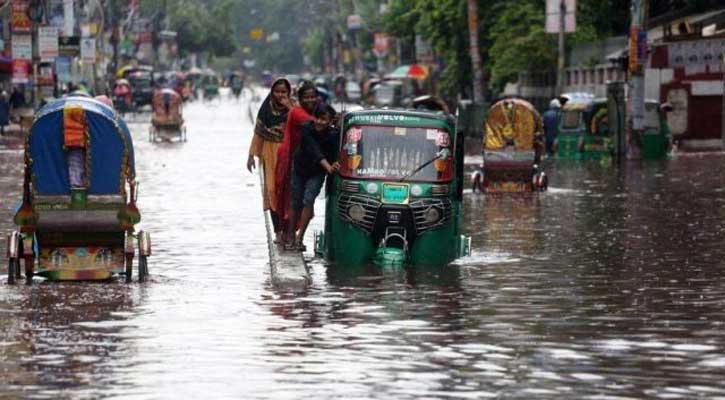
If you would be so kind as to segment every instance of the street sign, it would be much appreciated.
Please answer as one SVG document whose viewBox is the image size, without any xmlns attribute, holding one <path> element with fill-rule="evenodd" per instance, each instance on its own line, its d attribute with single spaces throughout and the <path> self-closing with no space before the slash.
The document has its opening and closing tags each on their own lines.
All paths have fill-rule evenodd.
<svg viewBox="0 0 725 400">
<path fill-rule="evenodd" d="M 22 60 L 32 60 L 32 36 L 28 34 L 13 34 L 11 37 L 11 53 L 13 59 Z"/>
<path fill-rule="evenodd" d="M 61 36 L 58 41 L 59 43 L 59 52 L 61 55 L 74 56 L 78 55 L 80 48 L 80 36 Z"/>
<path fill-rule="evenodd" d="M 72 81 L 71 66 L 71 57 L 64 56 L 60 56 L 56 58 L 55 69 L 57 78 L 59 82 L 67 83 Z"/>
<path fill-rule="evenodd" d="M 75 31 L 74 6 L 74 0 L 63 0 L 63 12 L 64 20 L 63 31 L 63 35 L 70 37 L 74 35 Z"/>
<path fill-rule="evenodd" d="M 20 84 L 24 84 L 29 82 L 30 71 L 31 67 L 31 60 L 26 60 L 14 59 L 12 62 L 12 83 Z"/>
<path fill-rule="evenodd" d="M 568 33 L 572 33 L 576 31 L 576 0 L 546 0 L 546 33 L 559 33 L 560 27 L 561 6 L 564 2 L 565 10 L 564 32 Z"/>
<path fill-rule="evenodd" d="M 32 30 L 32 22 L 28 15 L 29 4 L 28 0 L 12 0 L 12 10 L 11 31 L 15 33 L 30 33 Z"/>
<path fill-rule="evenodd" d="M 41 61 L 52 61 L 59 55 L 58 28 L 54 27 L 39 27 L 38 32 L 38 50 Z"/>
<path fill-rule="evenodd" d="M 387 34 L 383 33 L 374 33 L 374 41 L 373 52 L 377 58 L 382 58 L 387 56 L 389 48 L 389 38 Z"/>
<path fill-rule="evenodd" d="M 96 63 L 96 42 L 95 38 L 82 38 L 80 44 L 80 48 L 81 58 L 84 63 Z"/>
<path fill-rule="evenodd" d="M 361 16 L 356 14 L 352 14 L 347 16 L 347 26 L 348 30 L 357 30 L 362 28 L 362 18 Z"/>
</svg>

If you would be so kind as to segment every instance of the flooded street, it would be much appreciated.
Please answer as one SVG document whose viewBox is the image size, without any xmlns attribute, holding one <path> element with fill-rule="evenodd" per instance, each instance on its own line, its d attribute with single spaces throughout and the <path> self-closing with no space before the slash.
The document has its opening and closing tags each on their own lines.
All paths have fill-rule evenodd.
<svg viewBox="0 0 725 400">
<path fill-rule="evenodd" d="M 548 163 L 551 190 L 535 197 L 465 195 L 466 233 L 473 236 L 473 255 L 449 267 L 384 271 L 374 267 L 353 271 L 328 268 L 318 259 L 311 262 L 312 285 L 302 293 L 276 288 L 270 282 L 266 233 L 261 212 L 259 177 L 244 168 L 252 131 L 247 102 L 224 98 L 211 103 L 195 102 L 185 107 L 188 143 L 149 143 L 149 114 L 128 119 L 135 141 L 142 229 L 151 232 L 154 254 L 149 260 L 150 280 L 145 283 L 41 283 L 30 287 L 5 285 L 5 257 L 0 295 L 0 398 L 76 398 L 434 399 L 538 399 L 725 398 L 725 180 L 723 155 L 687 155 L 660 162 L 634 162 L 618 169 L 605 164 Z M 11 231 L 11 209 L 20 198 L 22 150 L 0 146 L 0 232 Z M 323 225 L 322 203 L 309 233 Z"/>
</svg>

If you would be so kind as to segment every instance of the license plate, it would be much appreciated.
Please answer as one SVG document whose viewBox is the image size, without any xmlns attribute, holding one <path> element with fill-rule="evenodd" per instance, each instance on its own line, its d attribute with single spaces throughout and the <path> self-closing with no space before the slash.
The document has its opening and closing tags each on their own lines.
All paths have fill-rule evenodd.
<svg viewBox="0 0 725 400">
<path fill-rule="evenodd" d="M 386 182 L 383 186 L 383 194 L 382 198 L 383 202 L 387 203 L 400 204 L 405 204 L 408 202 L 409 190 L 409 186 L 402 184 L 388 184 Z"/>
</svg>

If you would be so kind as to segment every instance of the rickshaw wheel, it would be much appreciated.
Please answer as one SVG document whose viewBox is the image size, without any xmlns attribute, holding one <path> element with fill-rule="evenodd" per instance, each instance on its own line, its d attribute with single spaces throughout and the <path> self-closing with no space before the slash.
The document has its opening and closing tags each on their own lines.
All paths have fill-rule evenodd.
<svg viewBox="0 0 725 400">
<path fill-rule="evenodd" d="M 127 255 L 125 258 L 125 279 L 126 283 L 131 283 L 132 281 L 132 263 L 133 257 Z"/>
<path fill-rule="evenodd" d="M 139 273 L 139 282 L 145 282 L 148 275 L 148 269 L 147 256 L 141 255 L 139 258 L 138 275 Z"/>
</svg>

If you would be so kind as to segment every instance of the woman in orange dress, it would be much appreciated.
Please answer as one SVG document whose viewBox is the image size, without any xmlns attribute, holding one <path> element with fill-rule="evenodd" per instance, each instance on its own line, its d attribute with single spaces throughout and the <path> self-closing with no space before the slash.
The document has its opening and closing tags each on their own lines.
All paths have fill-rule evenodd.
<svg viewBox="0 0 725 400">
<path fill-rule="evenodd" d="M 288 80 L 281 78 L 273 82 L 270 92 L 260 108 L 257 117 L 247 163 L 248 170 L 252 172 L 255 164 L 254 157 L 259 158 L 264 176 L 264 187 L 263 198 L 264 210 L 269 210 L 277 240 L 282 238 L 282 227 L 277 210 L 276 187 L 276 171 L 278 150 L 283 140 L 285 127 L 291 106 L 290 96 L 291 92 L 291 86 Z"/>
</svg>

